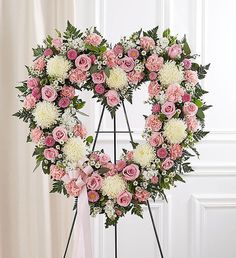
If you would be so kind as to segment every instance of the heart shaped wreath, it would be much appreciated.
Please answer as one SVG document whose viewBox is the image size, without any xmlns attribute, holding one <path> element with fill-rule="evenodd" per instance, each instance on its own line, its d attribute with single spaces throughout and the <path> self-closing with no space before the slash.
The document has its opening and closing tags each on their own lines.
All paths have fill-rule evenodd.
<svg viewBox="0 0 236 258">
<path fill-rule="evenodd" d="M 193 171 L 188 160 L 193 155 L 190 149 L 198 156 L 199 154 L 194 146 L 209 132 L 203 131 L 204 123 L 204 111 L 210 107 L 203 102 L 202 96 L 207 92 L 199 85 L 199 80 L 204 78 L 210 65 L 202 66 L 193 61 L 197 56 L 192 54 L 185 37 L 181 40 L 171 35 L 169 29 L 165 30 L 162 36 L 157 36 L 158 27 L 146 32 L 139 31 L 134 33 L 129 37 L 125 37 L 112 48 L 95 28 L 88 29 L 83 33 L 69 23 L 63 36 L 58 30 L 56 39 L 48 36 L 44 42 L 44 46 L 38 46 L 33 50 L 35 58 L 32 65 L 27 67 L 29 78 L 16 87 L 21 92 L 19 96 L 24 105 L 15 115 L 29 124 L 30 132 L 26 141 L 35 143 L 36 169 L 40 164 L 44 173 L 49 174 L 53 181 L 53 188 L 51 192 L 63 193 L 68 196 L 79 196 L 82 189 L 86 186 L 91 215 L 102 213 L 106 214 L 106 226 L 115 225 L 120 217 L 124 216 L 129 211 L 142 217 L 142 206 L 151 197 L 154 201 L 157 196 L 165 197 L 164 190 L 176 185 L 176 181 L 184 181 L 180 174 Z M 151 104 L 151 115 L 145 116 L 144 144 L 138 144 L 132 141 L 133 150 L 124 150 L 120 159 L 115 165 L 111 161 L 109 155 L 102 150 L 91 151 L 92 136 L 87 136 L 86 128 L 80 119 L 84 114 L 81 110 L 86 103 L 80 98 L 79 91 L 86 90 L 92 91 L 96 99 L 110 111 L 112 118 L 122 101 L 126 100 L 132 103 L 132 95 L 133 91 L 143 86 L 143 82 L 149 82 L 148 89 L 149 97 L 146 103 Z"/>
</svg>

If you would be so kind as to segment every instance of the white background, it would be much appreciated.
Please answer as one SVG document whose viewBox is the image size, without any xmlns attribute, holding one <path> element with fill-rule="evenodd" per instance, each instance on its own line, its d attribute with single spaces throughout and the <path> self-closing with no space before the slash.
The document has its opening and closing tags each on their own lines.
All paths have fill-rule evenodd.
<svg viewBox="0 0 236 258">
<path fill-rule="evenodd" d="M 79 27 L 87 26 L 94 23 L 107 39 L 114 44 L 122 36 L 127 35 L 142 28 L 149 29 L 157 25 L 160 25 L 160 32 L 167 27 L 171 28 L 172 33 L 177 34 L 181 37 L 186 34 L 193 52 L 200 54 L 199 61 L 204 64 L 211 63 L 209 74 L 203 83 L 205 89 L 211 91 L 206 97 L 206 102 L 215 106 L 207 113 L 207 129 L 212 132 L 198 147 L 201 154 L 200 160 L 192 160 L 196 172 L 190 175 L 185 176 L 186 184 L 179 183 L 177 188 L 168 192 L 168 204 L 162 201 L 151 204 L 164 252 L 164 258 L 236 258 L 236 252 L 236 149 L 236 122 L 234 112 L 236 108 L 235 93 L 235 68 L 236 53 L 235 49 L 236 35 L 233 30 L 236 24 L 235 7 L 234 0 L 145 0 L 115 0 L 92 1 L 89 5 L 82 6 L 82 1 L 78 6 L 79 14 L 77 23 Z M 118 227 L 119 247 L 118 252 L 120 258 L 149 258 L 160 257 L 147 209 L 145 209 L 144 220 L 132 216 L 121 220 Z M 112 229 L 103 229 L 103 217 L 95 220 L 95 258 L 113 258 L 114 238 L 114 233 Z M 150 107 L 146 107 L 143 102 L 147 96 L 145 85 L 141 90 L 135 93 L 135 100 L 133 105 L 128 105 L 128 111 L 132 129 L 135 131 L 135 139 L 140 140 L 140 134 L 144 125 L 142 114 L 148 114 Z M 91 131 L 96 128 L 101 108 L 90 101 L 87 110 L 95 116 L 95 123 L 91 123 Z M 100 137 L 100 145 L 112 155 L 112 135 Z M 118 135 L 118 149 L 131 147 L 127 144 L 128 136 Z M 117 124 L 119 129 L 127 130 L 123 113 L 119 113 Z M 113 123 L 106 113 L 102 129 L 107 130 L 112 130 Z"/>
</svg>

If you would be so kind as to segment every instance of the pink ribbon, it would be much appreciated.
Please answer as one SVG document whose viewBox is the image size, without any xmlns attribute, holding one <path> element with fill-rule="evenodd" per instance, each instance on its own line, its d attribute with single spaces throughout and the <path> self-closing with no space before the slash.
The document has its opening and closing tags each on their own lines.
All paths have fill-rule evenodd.
<svg viewBox="0 0 236 258">
<path fill-rule="evenodd" d="M 80 175 L 75 183 L 82 189 L 79 196 L 77 204 L 77 216 L 75 224 L 74 233 L 74 242 L 73 253 L 72 257 L 75 258 L 92 258 L 92 249 L 91 238 L 90 215 L 90 209 L 88 201 L 86 182 L 86 179 L 89 174 L 93 171 L 92 167 L 88 166 L 80 170 Z"/>
</svg>

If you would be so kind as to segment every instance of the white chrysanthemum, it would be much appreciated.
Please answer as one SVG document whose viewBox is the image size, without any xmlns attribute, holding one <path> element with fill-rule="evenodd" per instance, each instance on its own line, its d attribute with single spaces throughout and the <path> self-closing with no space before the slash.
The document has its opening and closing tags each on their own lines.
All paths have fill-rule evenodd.
<svg viewBox="0 0 236 258">
<path fill-rule="evenodd" d="M 117 67 L 110 70 L 110 74 L 108 78 L 107 76 L 106 82 L 109 88 L 117 90 L 120 89 L 122 89 L 128 85 L 128 81 L 127 79 L 126 72 L 122 69 L 119 67 Z"/>
<path fill-rule="evenodd" d="M 64 79 L 67 77 L 69 69 L 70 69 L 70 62 L 63 57 L 58 55 L 49 59 L 47 63 L 47 72 L 49 76 L 56 78 Z"/>
<path fill-rule="evenodd" d="M 53 103 L 45 101 L 41 102 L 38 102 L 33 112 L 34 119 L 38 126 L 39 126 L 42 128 L 49 128 L 49 127 L 57 122 L 59 116 L 59 112 L 57 108 Z"/>
<path fill-rule="evenodd" d="M 77 162 L 85 158 L 86 154 L 86 145 L 83 141 L 82 139 L 78 138 L 70 138 L 65 144 L 63 148 L 63 151 L 66 157 L 66 159 L 70 161 L 71 162 Z"/>
<path fill-rule="evenodd" d="M 187 135 L 186 130 L 187 127 L 183 120 L 174 118 L 172 118 L 165 124 L 164 129 L 164 135 L 168 141 L 172 144 L 175 144 L 180 143 L 185 139 Z"/>
<path fill-rule="evenodd" d="M 133 160 L 139 164 L 143 167 L 150 165 L 150 163 L 155 157 L 155 155 L 154 150 L 150 144 L 146 143 L 144 144 L 139 144 L 134 151 Z"/>
<path fill-rule="evenodd" d="M 159 73 L 159 79 L 162 85 L 167 85 L 171 84 L 176 83 L 180 84 L 183 80 L 184 79 L 183 72 L 181 67 L 177 67 L 175 62 L 173 61 L 168 61 L 170 62 L 166 62 L 160 70 Z"/>
<path fill-rule="evenodd" d="M 101 188 L 104 195 L 106 195 L 109 197 L 113 198 L 117 198 L 118 195 L 126 189 L 126 184 L 122 177 L 118 176 L 120 175 L 115 175 L 113 176 L 109 176 L 104 179 L 102 184 L 102 188 Z"/>
</svg>

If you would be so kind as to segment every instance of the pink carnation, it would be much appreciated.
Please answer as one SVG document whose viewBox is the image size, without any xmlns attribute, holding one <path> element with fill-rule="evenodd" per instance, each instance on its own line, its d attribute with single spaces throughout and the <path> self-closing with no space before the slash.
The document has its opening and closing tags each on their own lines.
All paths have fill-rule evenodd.
<svg viewBox="0 0 236 258">
<path fill-rule="evenodd" d="M 144 74 L 143 73 L 139 71 L 134 71 L 133 69 L 133 71 L 128 73 L 127 76 L 128 81 L 132 84 L 136 85 L 144 78 Z"/>
<path fill-rule="evenodd" d="M 31 132 L 30 136 L 32 141 L 36 144 L 38 143 L 41 138 L 42 134 L 43 136 L 43 131 L 39 128 L 35 127 L 37 128 L 32 129 Z"/>
<path fill-rule="evenodd" d="M 60 91 L 61 96 L 66 97 L 70 98 L 68 99 L 73 99 L 75 95 L 75 88 L 72 86 L 63 86 L 61 92 Z"/>
<path fill-rule="evenodd" d="M 136 199 L 140 202 L 145 202 L 150 198 L 150 194 L 147 190 L 143 189 L 138 190 L 140 191 L 136 191 L 135 195 L 135 199 Z"/>
<path fill-rule="evenodd" d="M 171 59 L 175 59 L 176 58 L 182 53 L 182 49 L 180 45 L 179 44 L 175 44 L 171 46 L 168 50 L 168 54 Z"/>
<path fill-rule="evenodd" d="M 31 94 L 30 94 L 26 96 L 24 100 L 24 104 L 23 102 L 25 108 L 28 110 L 34 108 L 36 104 L 36 98 Z"/>
<path fill-rule="evenodd" d="M 155 46 L 155 42 L 152 38 L 147 36 L 144 36 L 140 38 L 140 44 L 143 49 L 148 50 L 151 48 L 154 48 Z"/>
<path fill-rule="evenodd" d="M 83 139 L 84 138 L 86 137 L 87 133 L 87 131 L 84 125 L 80 124 L 76 124 L 73 129 L 74 135 Z"/>
<path fill-rule="evenodd" d="M 158 131 L 160 130 L 162 126 L 162 122 L 160 121 L 156 115 L 151 115 L 147 117 L 146 122 L 146 127 L 149 128 L 153 131 Z"/>
<path fill-rule="evenodd" d="M 66 188 L 68 194 L 74 197 L 79 196 L 80 193 L 83 187 L 81 187 L 77 186 L 76 182 L 73 180 L 71 181 L 67 184 L 66 184 L 65 188 Z"/>
<path fill-rule="evenodd" d="M 123 170 L 122 172 L 124 177 L 127 181 L 133 181 L 139 177 L 140 172 L 139 167 L 135 164 L 129 164 L 131 165 L 126 166 Z"/>
<path fill-rule="evenodd" d="M 153 132 L 149 139 L 149 141 L 150 145 L 154 147 L 159 147 L 164 141 L 164 139 L 161 133 L 157 132 Z"/>
<path fill-rule="evenodd" d="M 45 158 L 52 161 L 53 160 L 59 155 L 59 153 L 57 149 L 53 148 L 48 148 L 44 150 L 44 154 L 43 152 Z"/>
<path fill-rule="evenodd" d="M 166 96 L 168 101 L 175 102 L 181 101 L 182 97 L 184 94 L 185 93 L 183 88 L 178 84 L 173 84 L 169 85 L 166 91 Z"/>
<path fill-rule="evenodd" d="M 188 102 L 191 101 L 191 95 L 187 93 L 185 93 L 182 97 L 182 101 L 184 102 Z"/>
<path fill-rule="evenodd" d="M 52 44 L 56 49 L 60 49 L 61 48 L 63 43 L 61 38 L 53 38 L 52 40 Z"/>
<path fill-rule="evenodd" d="M 172 102 L 166 101 L 168 102 L 165 102 L 162 106 L 161 111 L 165 116 L 166 114 L 167 118 L 170 118 L 174 116 L 176 112 L 175 104 Z"/>
<path fill-rule="evenodd" d="M 64 97 L 60 99 L 58 103 L 59 107 L 64 108 L 68 107 L 70 103 L 70 99 L 66 97 Z"/>
<path fill-rule="evenodd" d="M 132 198 L 132 194 L 130 192 L 126 191 L 125 191 L 121 193 L 120 193 L 118 197 L 117 198 L 117 204 L 123 207 L 127 207 L 131 202 Z"/>
<path fill-rule="evenodd" d="M 107 50 L 105 53 L 104 51 L 103 58 L 107 63 L 107 66 L 110 68 L 112 68 L 116 66 L 116 63 L 117 59 L 116 55 L 113 50 Z"/>
<path fill-rule="evenodd" d="M 49 57 L 53 55 L 53 52 L 51 48 L 48 48 L 44 50 L 44 53 L 43 53 L 45 57 Z"/>
<path fill-rule="evenodd" d="M 50 173 L 51 177 L 55 180 L 61 180 L 61 178 L 65 175 L 65 171 L 61 168 L 55 165 L 51 165 L 50 168 Z"/>
<path fill-rule="evenodd" d="M 123 50 L 124 52 L 123 46 L 120 44 L 118 44 L 114 46 L 113 50 L 116 56 L 120 56 L 123 55 Z"/>
<path fill-rule="evenodd" d="M 95 46 L 101 45 L 100 44 L 102 41 L 102 37 L 99 35 L 95 33 L 92 33 L 85 38 L 85 43 Z"/>
<path fill-rule="evenodd" d="M 86 81 L 87 77 L 86 71 L 83 71 L 78 68 L 74 69 L 72 69 L 69 76 L 69 80 L 73 83 L 80 83 Z"/>
<path fill-rule="evenodd" d="M 101 72 L 96 72 L 92 74 L 92 81 L 96 84 L 101 84 L 105 82 L 106 76 L 104 72 L 105 71 L 99 71 Z"/>
<path fill-rule="evenodd" d="M 36 98 L 37 102 L 41 97 L 41 89 L 38 87 L 36 87 L 32 89 L 32 95 Z"/>
<path fill-rule="evenodd" d="M 186 81 L 194 85 L 195 86 L 198 82 L 198 75 L 196 71 L 188 70 L 186 70 L 184 74 L 184 77 Z"/>
<path fill-rule="evenodd" d="M 100 164 L 105 165 L 106 164 L 111 160 L 109 155 L 104 153 L 101 153 L 99 157 L 99 160 Z"/>
<path fill-rule="evenodd" d="M 198 110 L 198 109 L 197 105 L 192 102 L 185 102 L 183 107 L 183 111 L 185 115 L 190 116 L 195 116 Z"/>
<path fill-rule="evenodd" d="M 88 177 L 86 182 L 88 189 L 93 190 L 97 190 L 101 189 L 103 180 L 101 176 L 99 174 L 95 173 L 93 173 L 91 177 Z"/>
<path fill-rule="evenodd" d="M 34 88 L 39 86 L 39 83 L 40 79 L 36 77 L 32 78 L 28 78 L 27 83 L 27 87 L 31 89 L 35 89 Z"/>
<path fill-rule="evenodd" d="M 116 169 L 120 172 L 121 171 L 125 168 L 126 164 L 127 163 L 123 160 L 118 160 L 116 165 Z"/>
<path fill-rule="evenodd" d="M 118 94 L 117 91 L 113 90 L 109 90 L 105 95 L 106 96 L 107 104 L 112 107 L 113 107 L 119 104 L 120 103 L 120 99 Z"/>
<path fill-rule="evenodd" d="M 196 132 L 199 126 L 198 120 L 197 120 L 196 116 L 188 116 L 190 117 L 186 117 L 185 121 L 187 125 L 188 130 L 192 132 Z"/>
<path fill-rule="evenodd" d="M 153 81 L 154 79 L 155 81 L 157 77 L 157 73 L 155 72 L 150 72 L 149 75 L 149 79 Z"/>
<path fill-rule="evenodd" d="M 154 104 L 152 107 L 151 111 L 153 112 L 151 113 L 155 113 L 155 114 L 159 112 L 160 112 L 161 108 L 160 104 L 158 103 L 159 104 Z"/>
<path fill-rule="evenodd" d="M 183 63 L 185 69 L 190 69 L 192 65 L 191 60 L 189 59 L 185 59 L 184 58 Z"/>
<path fill-rule="evenodd" d="M 68 49 L 67 56 L 69 60 L 75 60 L 77 58 L 77 54 L 78 55 L 76 50 L 72 49 L 70 49 L 69 51 Z"/>
<path fill-rule="evenodd" d="M 160 147 L 157 151 L 157 157 L 162 158 L 160 159 L 166 158 L 168 153 L 166 149 L 166 148 L 161 147 L 161 149 Z"/>
<path fill-rule="evenodd" d="M 147 58 L 146 66 L 149 71 L 154 72 L 159 71 L 163 65 L 164 61 L 163 57 L 158 57 L 158 55 L 157 54 L 153 54 Z"/>
<path fill-rule="evenodd" d="M 42 72 L 46 65 L 46 63 L 43 56 L 38 58 L 33 62 L 33 69 L 38 70 L 40 72 Z"/>
<path fill-rule="evenodd" d="M 133 59 L 134 58 L 128 57 L 127 56 L 123 58 L 120 60 L 120 66 L 125 72 L 129 72 L 133 70 L 135 65 L 135 63 Z"/>
<path fill-rule="evenodd" d="M 76 67 L 80 69 L 82 71 L 88 71 L 90 69 L 91 65 L 91 60 L 88 55 L 84 54 L 83 54 L 81 55 L 80 55 L 76 58 L 75 63 Z"/>
<path fill-rule="evenodd" d="M 42 98 L 47 101 L 52 102 L 57 98 L 57 93 L 55 89 L 51 86 L 50 85 L 46 85 L 42 88 L 41 93 L 42 91 Z"/>
<path fill-rule="evenodd" d="M 66 142 L 68 140 L 67 131 L 64 127 L 60 126 L 58 126 L 54 128 L 52 132 L 53 137 L 56 142 L 62 142 L 60 141 Z"/>
<path fill-rule="evenodd" d="M 139 57 L 139 51 L 137 49 L 133 48 L 131 49 L 129 49 L 128 52 L 128 56 L 135 60 L 136 59 Z"/>
<path fill-rule="evenodd" d="M 95 86 L 95 92 L 99 94 L 103 94 L 105 91 L 105 89 L 103 85 L 102 84 L 98 84 L 96 85 Z"/>
<path fill-rule="evenodd" d="M 167 158 L 163 161 L 162 165 L 161 165 L 164 170 L 168 170 L 173 167 L 174 163 L 174 161 L 169 158 Z"/>
<path fill-rule="evenodd" d="M 94 191 L 89 191 L 88 194 L 88 198 L 89 202 L 90 202 L 94 203 L 98 201 L 100 197 L 99 196 L 98 192 Z"/>
<path fill-rule="evenodd" d="M 44 143 L 47 147 L 51 147 L 54 146 L 55 142 L 55 141 L 52 135 L 48 135 L 48 137 L 47 135 L 44 141 Z"/>
<path fill-rule="evenodd" d="M 172 146 L 171 144 L 170 153 L 170 158 L 173 160 L 175 160 L 181 157 L 183 152 L 182 146 L 179 144 L 173 144 Z"/>
<path fill-rule="evenodd" d="M 151 98 L 158 96 L 158 95 L 160 91 L 160 86 L 157 81 L 154 81 L 150 82 L 150 83 L 148 87 L 148 91 L 150 99 Z"/>
</svg>

